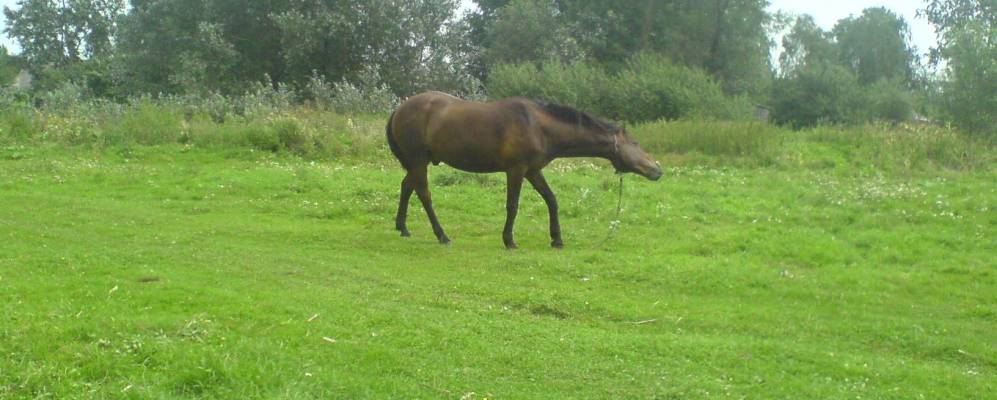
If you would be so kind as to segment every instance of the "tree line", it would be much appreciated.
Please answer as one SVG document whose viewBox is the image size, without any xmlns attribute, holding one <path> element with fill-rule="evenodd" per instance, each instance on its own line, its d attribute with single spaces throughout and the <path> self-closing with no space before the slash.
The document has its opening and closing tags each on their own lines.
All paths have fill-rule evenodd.
<svg viewBox="0 0 997 400">
<path fill-rule="evenodd" d="M 19 43 L 22 51 L 17 57 L 0 48 L 0 77 L 6 81 L 22 67 L 36 75 L 35 91 L 53 90 L 69 82 L 82 87 L 93 97 L 123 99 L 144 94 L 239 95 L 255 84 L 299 89 L 315 82 L 348 82 L 385 88 L 398 97 L 433 88 L 473 97 L 492 94 L 490 88 L 517 88 L 529 81 L 557 82 L 576 75 L 556 75 L 590 68 L 604 75 L 598 86 L 582 92 L 592 96 L 617 81 L 654 83 L 657 91 L 621 91 L 667 102 L 692 89 L 713 85 L 738 104 L 750 103 L 770 108 L 776 121 L 797 126 L 868 121 L 872 119 L 909 120 L 916 113 L 955 123 L 969 132 L 994 132 L 997 107 L 997 30 L 994 23 L 997 0 L 929 0 L 920 11 L 935 25 L 940 43 L 928 59 L 920 59 L 911 44 L 907 21 L 886 8 L 872 8 L 838 22 L 829 32 L 820 28 L 809 15 L 792 17 L 767 12 L 768 0 L 476 0 L 473 11 L 462 13 L 460 0 L 132 0 L 127 4 L 122 0 L 19 0 L 13 8 L 5 8 L 6 34 Z M 683 116 L 648 109 L 639 114 L 647 118 L 679 118 Z M 772 46 L 783 48 L 778 61 L 769 59 Z M 648 59 L 670 66 L 648 69 Z M 579 94 L 568 102 L 584 103 Z M 640 76 L 650 69 L 657 75 Z"/>
</svg>

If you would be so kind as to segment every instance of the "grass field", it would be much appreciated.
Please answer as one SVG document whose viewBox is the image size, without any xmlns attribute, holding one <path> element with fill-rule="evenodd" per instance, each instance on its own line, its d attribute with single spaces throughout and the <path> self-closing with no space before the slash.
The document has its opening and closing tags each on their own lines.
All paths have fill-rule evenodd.
<svg viewBox="0 0 997 400">
<path fill-rule="evenodd" d="M 561 204 L 566 249 L 549 249 L 546 209 L 537 194 L 525 190 L 516 232 L 520 250 L 506 251 L 499 237 L 504 216 L 504 182 L 498 175 L 468 175 L 443 167 L 431 169 L 434 202 L 453 245 L 438 246 L 416 200 L 409 216 L 413 238 L 399 238 L 392 224 L 402 172 L 382 147 L 366 157 L 349 155 L 316 161 L 259 151 L 174 145 L 97 149 L 59 145 L 7 143 L 0 151 L 0 398 L 440 398 L 463 399 L 575 398 L 893 398 L 898 399 L 991 398 L 997 390 L 997 174 L 989 163 L 968 170 L 939 167 L 892 170 L 850 153 L 850 144 L 816 133 L 809 142 L 771 144 L 766 157 L 784 161 L 738 162 L 693 155 L 660 154 L 668 168 L 659 183 L 628 175 L 619 227 L 606 241 L 616 206 L 616 178 L 604 161 L 557 161 L 546 174 Z M 822 155 L 786 162 L 802 152 Z"/>
</svg>

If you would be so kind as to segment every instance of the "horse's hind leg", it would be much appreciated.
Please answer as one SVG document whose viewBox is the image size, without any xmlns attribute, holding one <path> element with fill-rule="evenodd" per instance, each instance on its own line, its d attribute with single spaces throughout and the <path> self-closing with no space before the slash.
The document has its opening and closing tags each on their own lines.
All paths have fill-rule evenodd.
<svg viewBox="0 0 997 400">
<path fill-rule="evenodd" d="M 514 225 L 518 212 L 518 208 L 521 189 L 524 176 L 524 171 L 520 170 L 507 171 L 507 204 L 506 202 L 507 216 L 506 223 L 503 230 L 503 241 L 507 249 L 516 249 L 517 246 L 514 240 Z"/>
<path fill-rule="evenodd" d="M 409 237 L 410 233 L 406 227 L 407 212 L 410 198 L 415 186 L 412 182 L 411 175 L 409 172 L 402 180 L 401 185 L 400 197 L 398 211 L 396 217 L 396 230 L 400 231 L 402 237 Z"/>
<path fill-rule="evenodd" d="M 407 179 L 411 178 L 414 189 L 422 204 L 426 212 L 432 226 L 434 232 L 440 243 L 445 244 L 450 243 L 450 239 L 445 234 L 439 222 L 432 206 L 432 201 L 430 192 L 428 187 L 427 164 L 422 164 L 420 167 L 412 168 L 406 178 Z"/>
</svg>

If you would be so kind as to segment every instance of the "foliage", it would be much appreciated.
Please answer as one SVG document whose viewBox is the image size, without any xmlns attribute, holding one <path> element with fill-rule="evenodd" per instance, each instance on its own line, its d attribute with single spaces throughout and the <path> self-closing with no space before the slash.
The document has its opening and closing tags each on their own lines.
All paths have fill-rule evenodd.
<svg viewBox="0 0 997 400">
<path fill-rule="evenodd" d="M 137 3 L 122 20 L 120 64 L 126 84 L 140 93 L 208 93 L 239 94 L 244 83 L 269 75 L 272 85 L 305 86 L 315 71 L 331 82 L 351 80 L 367 66 L 376 65 L 386 84 L 397 94 L 409 94 L 436 84 L 454 81 L 458 84 L 440 89 L 462 91 L 471 89 L 460 63 L 469 50 L 461 41 L 464 30 L 454 16 L 457 3 L 453 0 L 423 0 L 411 2 L 389 3 L 382 0 L 351 1 L 337 0 L 311 0 L 302 2 L 283 0 L 261 3 L 246 8 L 244 1 L 228 0 L 198 1 L 149 0 Z"/>
<path fill-rule="evenodd" d="M 870 85 L 883 80 L 901 81 L 908 87 L 914 79 L 914 66 L 916 62 L 915 50 L 910 47 L 910 31 L 904 18 L 882 7 L 866 8 L 859 17 L 849 17 L 839 21 L 834 28 L 833 32 L 838 50 L 839 62 L 853 71 L 862 85 Z"/>
<path fill-rule="evenodd" d="M 791 77 L 806 69 L 818 66 L 833 64 L 837 58 L 837 48 L 830 33 L 821 29 L 810 15 L 804 15 L 796 18 L 790 30 L 782 39 L 783 50 L 779 60 L 781 77 Z"/>
<path fill-rule="evenodd" d="M 913 121 L 914 105 L 914 101 L 913 96 L 904 83 L 898 79 L 890 80 L 883 80 L 879 81 L 875 84 L 863 89 L 868 102 L 867 117 L 874 120 L 886 121 L 897 123 L 909 121 Z"/>
<path fill-rule="evenodd" d="M 20 57 L 12 56 L 9 53 L 7 48 L 1 45 L 0 46 L 0 88 L 6 88 L 15 78 L 22 68 Z"/>
<path fill-rule="evenodd" d="M 554 57 L 562 61 L 572 61 L 580 54 L 599 64 L 621 66 L 630 58 L 641 53 L 658 53 L 681 65 L 708 70 L 728 93 L 762 95 L 771 79 L 768 57 L 769 40 L 765 29 L 771 18 L 765 10 L 767 2 L 759 0 L 723 0 L 699 1 L 675 0 L 643 2 L 639 4 L 607 0 L 579 2 L 543 0 L 536 1 L 477 0 L 478 10 L 469 17 L 473 29 L 469 38 L 485 49 L 484 53 L 499 62 L 542 62 Z"/>
<path fill-rule="evenodd" d="M 548 100 L 570 105 L 594 114 L 634 122 L 650 121 L 660 119 L 695 118 L 739 119 L 751 114 L 750 106 L 744 99 L 726 96 L 718 84 L 702 71 L 676 65 L 659 56 L 640 54 L 628 61 L 617 73 L 583 62 L 570 63 L 548 62 L 539 67 L 529 64 L 499 66 L 490 74 L 487 91 L 495 98 L 522 96 Z"/>
<path fill-rule="evenodd" d="M 946 76 L 942 91 L 942 108 L 946 119 L 966 131 L 992 138 L 997 137 L 997 15 L 997 3 L 991 0 L 931 0 L 924 12 L 929 20 L 934 24 L 939 35 L 940 47 L 933 50 L 935 59 L 944 59 L 947 65 Z"/>
<path fill-rule="evenodd" d="M 613 86 L 616 96 L 611 103 L 615 110 L 615 114 L 620 115 L 631 121 L 651 121 L 661 119 L 672 119 L 687 118 L 733 120 L 749 118 L 754 109 L 743 96 L 727 96 L 722 90 L 721 85 L 702 70 L 675 65 L 665 58 L 651 54 L 641 53 L 629 60 L 626 67 L 619 72 Z"/>
<path fill-rule="evenodd" d="M 797 128 L 825 123 L 840 124 L 862 120 L 861 115 L 865 108 L 863 94 L 856 78 L 849 69 L 836 65 L 816 65 L 797 71 L 794 76 L 780 78 L 773 86 L 773 103 L 772 116 L 775 121 L 782 124 L 789 124 Z"/>
<path fill-rule="evenodd" d="M 368 69 L 359 75 L 357 84 L 345 80 L 332 84 L 328 83 L 324 78 L 316 73 L 309 81 L 305 90 L 316 105 L 342 113 L 357 114 L 381 114 L 389 112 L 400 103 L 400 99 L 392 93 L 390 89 L 380 81 L 380 77 L 374 69 Z"/>
<path fill-rule="evenodd" d="M 277 30 L 268 15 L 280 11 L 279 6 L 287 2 L 259 2 L 248 8 L 245 2 L 230 0 L 205 1 L 195 0 L 145 0 L 134 2 L 128 13 L 121 20 L 117 60 L 121 83 L 133 93 L 184 93 L 205 95 L 211 92 L 238 92 L 242 82 L 257 80 L 266 75 L 279 79 L 283 77 L 280 68 L 281 55 L 279 36 L 272 34 Z"/>
<path fill-rule="evenodd" d="M 984 28 L 981 24 L 973 22 L 967 24 L 953 34 L 954 37 L 949 46 L 943 53 L 948 58 L 949 80 L 945 86 L 945 100 L 944 107 L 953 122 L 958 126 L 968 131 L 990 136 L 992 138 L 997 137 L 997 27 Z"/>
<path fill-rule="evenodd" d="M 569 33 L 553 0 L 514 0 L 496 11 L 495 19 L 488 28 L 484 58 L 489 65 L 514 64 L 552 60 L 570 62 L 582 59 L 583 53 Z"/>
<path fill-rule="evenodd" d="M 4 15 L 7 21 L 4 33 L 17 40 L 21 46 L 23 55 L 35 66 L 55 65 L 62 66 L 79 62 L 86 59 L 96 59 L 108 57 L 112 52 L 117 29 L 115 21 L 125 10 L 124 0 L 70 0 L 57 2 L 49 0 L 18 0 L 16 9 L 4 8 Z"/>
<path fill-rule="evenodd" d="M 789 32 L 783 39 L 783 52 L 780 57 L 781 74 L 772 88 L 771 104 L 775 121 L 799 128 L 824 124 L 860 124 L 875 120 L 898 122 L 911 121 L 915 109 L 913 89 L 917 86 L 914 71 L 916 58 L 908 44 L 909 38 L 908 28 L 902 18 L 883 8 L 869 8 L 859 17 L 852 17 L 839 21 L 833 32 L 822 31 L 810 16 L 798 17 Z"/>
</svg>

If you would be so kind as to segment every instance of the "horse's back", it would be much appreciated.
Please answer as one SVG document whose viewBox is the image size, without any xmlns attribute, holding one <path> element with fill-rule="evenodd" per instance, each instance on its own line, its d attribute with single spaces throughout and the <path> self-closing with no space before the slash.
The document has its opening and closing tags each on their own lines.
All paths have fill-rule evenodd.
<svg viewBox="0 0 997 400">
<path fill-rule="evenodd" d="M 493 172 L 507 169 L 509 165 L 524 162 L 523 158 L 536 152 L 529 150 L 538 148 L 539 144 L 535 135 L 530 135 L 530 112 L 527 103 L 520 99 L 509 99 L 492 102 L 482 102 L 466 101 L 442 92 L 426 92 L 407 99 L 398 109 L 393 123 L 399 128 L 395 138 L 418 157 L 423 155 L 434 163 L 444 162 L 454 167 L 474 172 Z"/>
</svg>

